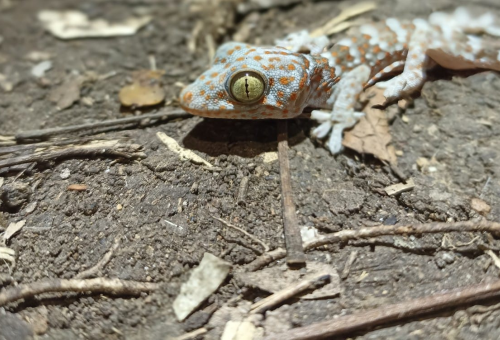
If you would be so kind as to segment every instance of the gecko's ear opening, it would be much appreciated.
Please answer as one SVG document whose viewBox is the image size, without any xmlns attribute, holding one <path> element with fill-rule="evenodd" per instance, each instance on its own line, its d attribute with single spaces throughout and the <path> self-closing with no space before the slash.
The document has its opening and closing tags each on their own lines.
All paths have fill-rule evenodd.
<svg viewBox="0 0 500 340">
<path fill-rule="evenodd" d="M 228 80 L 228 91 L 233 99 L 238 102 L 244 104 L 251 104 L 260 100 L 266 92 L 267 84 L 266 78 L 259 72 L 251 70 L 243 70 L 234 73 Z"/>
</svg>

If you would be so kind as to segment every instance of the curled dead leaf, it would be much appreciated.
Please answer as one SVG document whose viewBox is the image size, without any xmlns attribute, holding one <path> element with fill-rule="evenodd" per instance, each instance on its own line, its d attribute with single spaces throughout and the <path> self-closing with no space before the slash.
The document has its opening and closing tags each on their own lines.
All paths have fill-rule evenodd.
<svg viewBox="0 0 500 340">
<path fill-rule="evenodd" d="M 134 72 L 132 76 L 133 80 L 132 84 L 126 86 L 121 89 L 119 93 L 119 98 L 122 105 L 140 107 L 151 106 L 160 104 L 165 99 L 165 93 L 162 87 L 161 78 L 164 72 L 156 70 L 143 70 Z"/>
<path fill-rule="evenodd" d="M 372 96 L 364 109 L 365 115 L 353 129 L 344 133 L 343 145 L 360 153 L 371 154 L 380 160 L 388 162 L 393 165 L 397 165 L 397 159 L 394 147 L 389 145 L 392 139 L 389 129 L 389 124 L 385 112 L 381 110 L 373 108 L 373 106 L 384 102 L 383 89 L 371 88 L 368 91 Z"/>
</svg>

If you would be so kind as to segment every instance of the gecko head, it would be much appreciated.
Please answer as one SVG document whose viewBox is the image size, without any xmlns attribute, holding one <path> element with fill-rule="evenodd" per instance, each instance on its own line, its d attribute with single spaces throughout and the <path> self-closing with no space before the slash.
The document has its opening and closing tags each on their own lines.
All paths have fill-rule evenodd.
<svg viewBox="0 0 500 340">
<path fill-rule="evenodd" d="M 180 103 L 182 108 L 192 114 L 206 117 L 242 119 L 291 118 L 300 115 L 308 99 L 311 69 L 311 57 L 291 52 L 281 47 L 265 48 L 252 46 L 240 43 L 226 43 L 217 50 L 212 67 L 206 71 L 194 82 L 186 87 L 180 94 Z"/>
</svg>

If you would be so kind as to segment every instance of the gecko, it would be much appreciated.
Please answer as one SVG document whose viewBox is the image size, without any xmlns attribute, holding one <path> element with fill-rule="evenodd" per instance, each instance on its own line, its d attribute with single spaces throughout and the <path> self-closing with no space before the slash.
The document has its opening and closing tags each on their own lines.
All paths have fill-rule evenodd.
<svg viewBox="0 0 500 340">
<path fill-rule="evenodd" d="M 238 119 L 290 119 L 299 116 L 305 108 L 312 108 L 311 117 L 319 123 L 312 131 L 312 136 L 320 139 L 327 138 L 325 145 L 334 155 L 342 150 L 342 135 L 344 130 L 353 127 L 364 114 L 356 110 L 356 104 L 360 94 L 369 86 L 375 85 L 384 89 L 384 95 L 388 104 L 411 95 L 420 90 L 427 78 L 427 72 L 436 65 L 452 70 L 483 69 L 500 71 L 500 51 L 485 40 L 484 35 L 500 37 L 500 26 L 495 26 L 495 18 L 490 12 L 474 18 L 466 8 L 459 7 L 452 13 L 434 12 L 427 19 L 401 20 L 390 18 L 379 22 L 365 24 L 354 28 L 329 48 L 330 40 L 325 36 L 312 38 L 306 30 L 289 34 L 285 39 L 278 40 L 275 47 L 255 46 L 238 42 L 229 42 L 222 45 L 217 50 L 211 67 L 180 92 L 180 105 L 184 110 L 194 115 L 213 118 Z"/>
</svg>

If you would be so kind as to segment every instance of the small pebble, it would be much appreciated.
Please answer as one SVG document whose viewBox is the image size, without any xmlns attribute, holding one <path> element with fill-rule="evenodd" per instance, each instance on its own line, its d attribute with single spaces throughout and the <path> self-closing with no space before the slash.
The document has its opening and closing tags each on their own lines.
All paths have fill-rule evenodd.
<svg viewBox="0 0 500 340">
<path fill-rule="evenodd" d="M 70 170 L 67 168 L 65 168 L 65 170 L 64 168 L 60 174 L 60 178 L 64 180 L 69 178 L 71 174 Z"/>
</svg>

